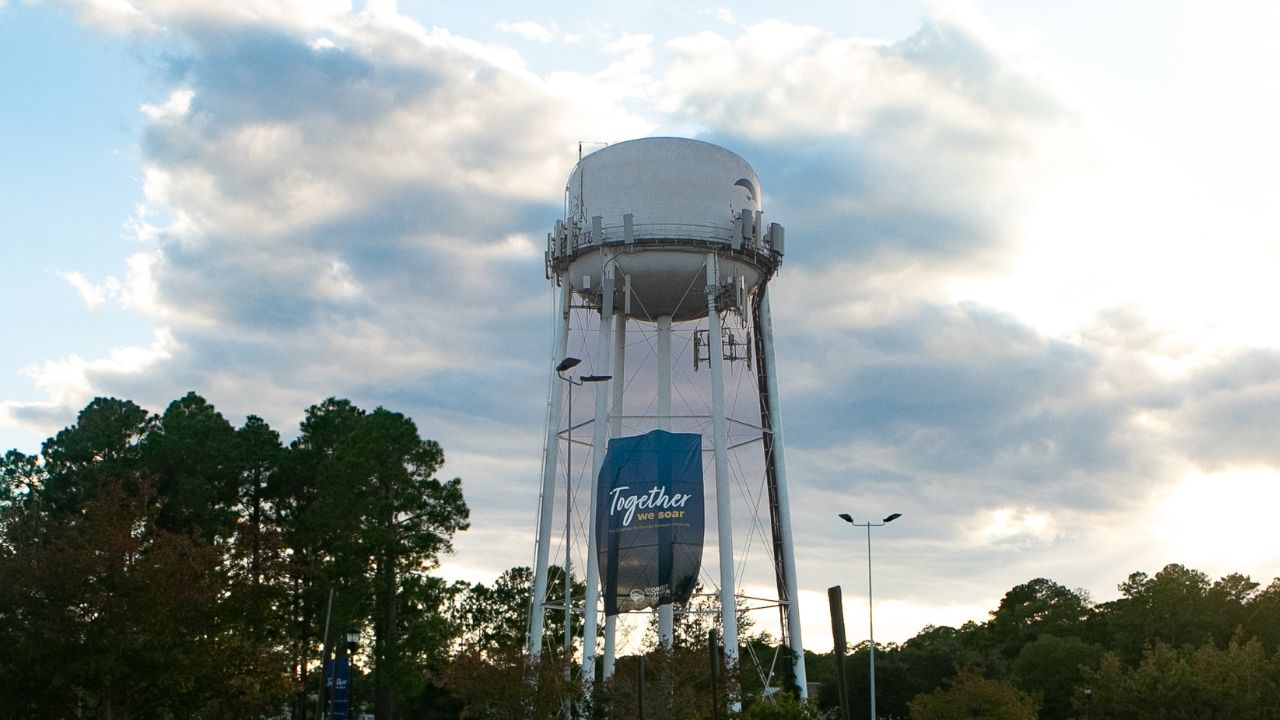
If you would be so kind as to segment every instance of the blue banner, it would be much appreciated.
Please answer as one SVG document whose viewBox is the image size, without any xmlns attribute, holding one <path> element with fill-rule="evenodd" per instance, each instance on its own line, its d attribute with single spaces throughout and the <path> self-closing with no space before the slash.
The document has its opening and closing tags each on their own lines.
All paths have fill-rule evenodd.
<svg viewBox="0 0 1280 720">
<path fill-rule="evenodd" d="M 330 700 L 330 719 L 335 720 L 347 720 L 349 716 L 350 686 L 350 664 L 348 658 L 343 657 L 328 661 L 326 677 L 326 690 Z"/>
<path fill-rule="evenodd" d="M 641 610 L 668 603 L 687 604 L 699 574 L 705 525 L 705 513 L 700 434 L 653 431 L 641 436 L 610 439 L 597 484 L 597 515 L 598 559 L 607 616 Z"/>
</svg>

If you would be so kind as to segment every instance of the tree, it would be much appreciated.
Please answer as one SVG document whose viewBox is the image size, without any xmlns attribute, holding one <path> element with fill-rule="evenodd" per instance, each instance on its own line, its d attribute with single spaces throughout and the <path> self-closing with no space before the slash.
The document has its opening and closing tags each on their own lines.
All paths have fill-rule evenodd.
<svg viewBox="0 0 1280 720">
<path fill-rule="evenodd" d="M 239 481 L 237 436 L 233 427 L 211 404 L 193 391 L 172 402 L 140 443 L 140 460 L 155 483 L 160 505 L 157 521 L 164 527 L 175 532 L 196 534 L 208 541 L 228 541 L 234 530 Z"/>
<path fill-rule="evenodd" d="M 459 595 L 458 604 L 451 615 L 458 630 L 455 638 L 460 648 L 485 653 L 501 650 L 518 652 L 524 647 L 532 597 L 533 573 L 526 565 L 505 570 L 491 587 L 478 583 L 468 586 Z M 564 612 L 547 610 L 544 626 L 544 647 L 555 648 L 563 645 Z M 586 586 L 576 578 L 571 578 L 571 637 L 580 637 L 583 622 L 581 608 Z M 550 565 L 548 569 L 548 605 L 563 605 L 564 571 L 559 565 Z"/>
<path fill-rule="evenodd" d="M 330 462 L 340 440 L 353 430 L 365 413 L 347 400 L 330 398 L 306 409 L 299 434 L 281 458 L 278 470 L 266 478 L 266 494 L 271 500 L 285 553 L 280 610 L 295 688 L 292 717 L 299 720 L 307 713 L 307 693 L 319 690 L 309 671 L 318 665 L 325 639 L 320 637 L 326 618 L 328 595 L 348 577 L 363 578 L 365 570 L 357 554 L 351 550 L 349 539 L 353 531 L 339 501 L 321 505 L 322 490 L 319 477 L 323 464 Z M 359 604 L 366 593 L 348 586 L 341 597 L 336 617 L 339 625 L 367 616 L 367 609 Z"/>
<path fill-rule="evenodd" d="M 281 608 L 287 589 L 286 557 L 283 520 L 271 492 L 273 480 L 280 473 L 285 454 L 279 435 L 261 418 L 250 415 L 244 426 L 235 431 L 236 449 L 235 468 L 238 475 L 235 506 L 237 514 L 234 538 L 230 553 L 231 582 L 238 586 L 236 609 L 250 636 L 257 642 L 279 643 L 284 637 Z"/>
<path fill-rule="evenodd" d="M 95 494 L 97 480 L 112 476 L 127 483 L 138 477 L 140 468 L 140 444 L 158 421 L 132 401 L 99 397 L 94 399 L 78 414 L 76 423 L 44 442 L 41 453 L 42 469 L 40 500 L 41 511 L 55 514 L 73 512 Z"/>
<path fill-rule="evenodd" d="M 987 636 L 997 650 L 1008 660 L 1015 658 L 1024 647 L 1041 635 L 1070 636 L 1077 634 L 1082 622 L 1089 614 L 1090 604 L 1087 595 L 1081 591 L 1074 591 L 1045 578 L 1037 578 L 1026 583 L 1016 586 L 1007 592 L 985 626 Z"/>
<path fill-rule="evenodd" d="M 682 647 L 705 648 L 709 631 L 721 629 L 721 600 L 718 592 L 709 592 L 699 583 L 695 587 L 687 604 L 682 607 L 675 607 L 673 614 L 673 645 Z M 735 595 L 737 630 L 738 637 L 745 640 L 750 634 L 753 624 L 744 599 Z M 644 642 L 647 648 L 658 648 L 658 618 L 656 612 L 650 616 L 645 635 Z"/>
<path fill-rule="evenodd" d="M 310 668 L 318 667 L 324 598 L 330 588 L 340 589 L 334 626 L 354 623 L 373 634 L 372 663 L 380 718 L 395 716 L 397 699 L 415 699 L 414 716 L 451 711 L 432 706 L 428 672 L 441 672 L 454 631 L 441 609 L 450 606 L 458 589 L 429 574 L 468 519 L 459 481 L 435 478 L 444 456 L 436 443 L 421 439 L 410 419 L 380 408 L 368 414 L 344 400 L 330 399 L 308 410 L 300 438 L 285 451 L 276 432 L 254 415 L 237 431 L 211 404 L 190 392 L 155 417 L 130 401 L 97 397 L 79 413 L 76 423 L 46 441 L 38 458 L 11 451 L 0 462 L 0 633 L 14 639 L 0 659 L 0 706 L 21 717 L 199 717 L 215 720 L 276 714 L 287 691 L 295 692 L 295 717 L 301 716 Z"/>
<path fill-rule="evenodd" d="M 1144 652 L 1141 662 L 1135 667 L 1127 666 L 1118 655 L 1108 654 L 1097 671 L 1085 673 L 1092 691 L 1089 695 L 1077 694 L 1076 707 L 1098 720 L 1197 720 L 1201 718 L 1231 718 L 1235 720 L 1259 720 L 1280 716 L 1280 665 L 1274 657 L 1269 657 L 1256 639 L 1243 643 L 1233 638 L 1223 649 L 1208 643 L 1198 648 L 1178 647 L 1159 642 Z"/>
<path fill-rule="evenodd" d="M 84 497 L 78 512 L 49 516 L 27 513 L 8 532 L 13 551 L 0 556 L 0 622 L 9 643 L 0 662 L 0 701 L 14 717 L 57 718 L 68 716 L 110 718 L 184 716 L 231 718 L 259 715 L 277 708 L 284 689 L 282 673 L 273 673 L 270 658 L 246 652 L 237 634 L 225 632 L 220 611 L 223 582 L 218 548 L 189 535 L 174 533 L 159 526 L 156 494 L 147 481 L 123 481 L 101 476 L 92 496 Z"/>
<path fill-rule="evenodd" d="M 806 701 L 800 701 L 788 693 L 777 693 L 773 699 L 759 701 L 750 706 L 744 714 L 744 720 L 817 720 L 820 716 L 815 705 Z"/>
<path fill-rule="evenodd" d="M 1000 665 L 992 661 L 989 650 L 979 638 L 984 628 L 971 622 L 959 628 L 944 626 L 926 626 L 914 637 L 901 644 L 878 645 L 876 652 L 877 712 L 887 717 L 905 717 L 908 713 L 909 702 L 918 695 L 932 691 L 944 685 L 962 667 L 987 668 Z M 866 698 L 869 692 L 868 647 L 864 641 L 847 660 L 849 698 Z M 828 662 L 809 662 L 809 681 L 822 683 L 816 699 L 823 710 L 838 707 L 839 699 L 834 667 Z M 851 717 L 860 720 L 869 717 L 869 705 L 859 701 L 850 708 Z"/>
<path fill-rule="evenodd" d="M 43 472 L 37 457 L 27 455 L 16 450 L 9 450 L 0 461 L 0 551 L 7 549 L 2 543 L 8 542 L 9 534 L 8 529 L 11 522 L 22 516 L 33 502 L 42 486 Z"/>
<path fill-rule="evenodd" d="M 1258 638 L 1267 652 L 1273 655 L 1280 651 L 1280 578 L 1276 578 L 1263 590 L 1254 594 L 1249 600 L 1244 624 L 1245 636 Z"/>
<path fill-rule="evenodd" d="M 406 627 L 401 614 L 403 604 L 414 600 L 404 592 L 421 586 L 405 583 L 407 578 L 435 569 L 440 554 L 451 550 L 453 533 L 466 528 L 469 512 L 462 495 L 460 479 L 442 481 L 434 476 L 445 460 L 439 444 L 421 438 L 413 422 L 401 414 L 379 408 L 368 414 L 350 412 L 341 400 L 326 402 L 339 410 L 345 431 L 336 433 L 335 441 L 318 463 L 317 481 L 321 491 L 310 512 L 330 548 L 334 572 L 329 576 L 347 583 L 358 598 L 364 592 L 371 603 L 376 716 L 381 720 L 395 718 L 397 700 L 421 689 L 421 678 L 406 661 L 411 649 L 405 646 Z M 328 431 L 335 426 L 317 421 L 312 428 Z M 308 421 L 328 420 L 323 414 L 308 414 Z"/>
<path fill-rule="evenodd" d="M 556 720 L 563 716 L 567 703 L 574 702 L 582 689 L 579 685 L 565 680 L 563 659 L 552 653 L 543 653 L 532 677 L 523 652 L 504 650 L 487 655 L 475 650 L 465 649 L 455 655 L 443 675 L 443 682 L 448 691 L 458 698 L 461 705 L 459 717 L 465 720 Z"/>
<path fill-rule="evenodd" d="M 938 689 L 930 693 L 921 695 L 910 702 L 910 720 L 1036 720 L 1038 707 L 1032 698 L 1006 681 L 987 678 L 974 668 L 966 668 L 961 670 L 945 689 Z"/>
<path fill-rule="evenodd" d="M 44 443 L 40 458 L 10 452 L 3 463 L 4 513 L 1 564 L 0 620 L 18 641 L 9 646 L 7 679 L 28 677 L 39 692 L 25 691 L 5 707 L 26 707 L 22 714 L 35 717 L 64 715 L 123 717 L 138 713 L 238 717 L 276 709 L 286 682 L 280 655 L 269 645 L 251 643 L 231 610 L 241 597 L 230 578 L 235 564 L 227 552 L 234 520 L 235 438 L 225 420 L 201 397 L 189 393 L 158 418 L 125 399 L 96 398 L 80 412 L 75 423 Z"/>
<path fill-rule="evenodd" d="M 1089 669 L 1096 669 L 1104 653 L 1102 648 L 1075 638 L 1061 638 L 1051 635 L 1044 635 L 1023 647 L 1012 667 L 1012 676 L 1018 687 L 1040 698 L 1042 705 L 1040 717 L 1044 720 L 1064 720 L 1072 716 L 1072 700 L 1078 690 L 1084 686 L 1084 673 Z"/>
<path fill-rule="evenodd" d="M 1118 586 L 1124 597 L 1103 606 L 1101 610 L 1110 645 L 1122 658 L 1135 663 L 1140 659 L 1144 648 L 1156 641 L 1178 646 L 1198 647 L 1206 642 L 1226 644 L 1245 617 L 1244 604 L 1256 586 L 1244 576 L 1229 576 L 1213 586 L 1204 573 L 1176 564 L 1168 564 L 1153 577 L 1138 571 Z"/>
</svg>

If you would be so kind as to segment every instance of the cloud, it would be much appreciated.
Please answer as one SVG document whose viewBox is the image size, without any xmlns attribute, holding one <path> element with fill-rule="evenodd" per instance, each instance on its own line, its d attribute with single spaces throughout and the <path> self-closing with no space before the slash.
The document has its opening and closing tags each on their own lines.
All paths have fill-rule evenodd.
<svg viewBox="0 0 1280 720">
<path fill-rule="evenodd" d="M 500 31 L 513 34 L 527 40 L 543 43 L 550 42 L 555 39 L 557 33 L 554 24 L 550 28 L 534 21 L 526 20 L 514 22 L 501 21 L 496 25 Z"/>
<path fill-rule="evenodd" d="M 115 379 L 133 380 L 154 369 L 177 352 L 181 346 L 167 329 L 156 330 L 151 344 L 146 347 L 118 347 L 111 350 L 106 357 L 89 360 L 73 355 L 31 366 L 24 370 L 35 386 L 48 395 L 49 400 L 29 402 L 7 401 L 0 403 L 0 422 L 28 429 L 51 436 L 53 430 L 71 424 L 77 410 L 86 404 L 105 387 L 110 387 Z"/>
<path fill-rule="evenodd" d="M 1051 177 L 1082 141 L 1072 114 L 1040 77 L 985 45 L 967 27 L 931 20 L 913 37 L 888 45 L 832 35 L 820 29 L 771 21 L 748 27 L 735 40 L 708 33 L 674 42 L 675 57 L 667 74 L 667 107 L 694 118 L 709 136 L 743 152 L 766 180 L 766 210 L 786 208 L 788 228 L 803 241 L 789 245 L 791 255 L 806 263 L 825 251 L 865 263 L 884 253 L 972 266 L 995 264 L 1014 242 L 1027 204 L 1039 183 Z"/>
<path fill-rule="evenodd" d="M 499 519 L 518 525 L 536 493 L 551 309 L 541 267 L 542 235 L 561 212 L 562 190 L 581 140 L 615 141 L 653 132 L 693 132 L 747 157 L 763 179 L 767 213 L 788 229 L 788 257 L 772 290 L 795 517 L 827 517 L 836 506 L 904 511 L 903 540 L 885 552 L 915 583 L 900 590 L 915 607 L 976 607 L 999 589 L 1061 567 L 1107 584 L 1122 574 L 1108 565 L 1084 569 L 1078 551 L 1098 520 L 1128 519 L 1152 493 L 1198 469 L 1275 465 L 1280 358 L 1263 350 L 1204 356 L 1185 338 L 1129 308 L 1109 308 L 1072 337 L 1045 336 L 1010 308 L 968 301 L 961 288 L 975 275 L 1006 271 L 1034 196 L 1086 141 L 1071 108 L 971 16 L 937 15 L 900 43 L 863 40 L 777 20 L 678 38 L 629 33 L 598 42 L 599 66 L 534 74 L 514 51 L 424 26 L 384 3 L 255 2 L 228 4 L 92 0 L 77 9 L 87 23 L 161 46 L 162 98 L 140 108 L 147 125 L 140 144 L 146 201 L 130 222 L 139 243 L 124 280 L 91 281 L 82 270 L 62 274 L 92 308 L 115 300 L 161 327 L 152 345 L 89 361 L 72 356 L 30 370 L 49 402 L 4 404 L 4 421 L 54 429 L 95 393 L 120 394 L 157 408 L 195 388 L 231 417 L 256 412 L 288 434 L 307 405 L 333 393 L 406 411 L 450 453 L 446 472 L 463 476 L 478 522 L 457 544 L 465 566 L 512 564 L 508 531 L 487 530 Z M 802 582 L 836 576 L 837 559 L 803 557 Z M 797 522 L 802 547 L 828 546 L 831 529 Z M 537 40 L 559 29 L 512 22 L 501 29 Z"/>
<path fill-rule="evenodd" d="M 143 104 L 139 109 L 152 120 L 162 120 L 170 118 L 179 118 L 185 115 L 189 111 L 191 100 L 194 95 L 193 91 L 186 89 L 180 89 L 174 91 L 166 102 L 159 104 Z"/>
<path fill-rule="evenodd" d="M 172 341 L 147 364 L 63 359 L 37 371 L 51 399 L 46 417 L 68 417 L 93 394 L 120 394 L 159 407 L 191 388 L 206 394 L 232 416 L 258 412 L 288 431 L 306 405 L 330 394 L 349 395 L 366 405 L 412 403 L 411 410 L 461 426 L 500 416 L 507 436 L 527 438 L 534 454 L 539 443 L 537 426 L 538 404 L 512 417 L 509 397 L 541 382 L 526 349 L 545 345 L 546 285 L 540 273 L 542 234 L 557 214 L 577 139 L 633 132 L 643 123 L 608 101 L 577 96 L 530 73 L 512 55 L 440 29 L 430 30 L 376 2 L 353 14 L 332 4 L 294 14 L 287 3 L 240 3 L 235 11 L 182 2 L 140 2 L 124 7 L 101 2 L 82 9 L 82 20 L 110 31 L 132 33 L 165 46 L 158 74 L 171 84 L 162 101 L 141 105 L 147 123 L 140 143 L 146 200 L 128 224 L 141 248 L 129 260 L 129 277 L 93 283 L 82 270 L 62 274 L 92 308 L 112 301 L 152 319 Z M 506 398 L 466 389 L 494 377 L 525 381 L 525 387 L 499 382 Z M 420 388 L 470 395 L 468 403 L 423 395 Z M 643 51 L 643 41 L 618 49 L 624 59 Z M 9 414 L 34 417 L 35 407 L 27 404 Z"/>
<path fill-rule="evenodd" d="M 61 272 L 57 275 L 77 290 L 89 310 L 98 310 L 110 299 L 116 297 L 120 294 L 120 284 L 115 278 L 109 278 L 101 284 L 94 284 L 79 272 Z"/>
<path fill-rule="evenodd" d="M 714 18 L 720 22 L 727 25 L 733 26 L 738 24 L 736 17 L 730 8 L 722 6 L 712 8 L 706 8 L 700 11 L 703 14 Z"/>
<path fill-rule="evenodd" d="M 209 30 L 259 25 L 270 25 L 304 31 L 340 20 L 350 11 L 351 4 L 345 0 L 249 0 L 233 3 L 205 3 L 197 0 L 63 0 L 84 23 L 115 33 L 152 37 L 193 28 Z M 388 14 L 389 2 L 368 2 L 366 6 L 365 15 Z"/>
<path fill-rule="evenodd" d="M 1185 450 L 1199 466 L 1208 469 L 1219 469 L 1231 466 L 1261 466 L 1280 467 L 1280 448 L 1275 441 L 1280 435 L 1280 352 L 1271 349 L 1242 351 L 1204 369 L 1185 382 L 1183 404 L 1162 414 L 1163 420 L 1177 430 L 1170 439 Z"/>
</svg>

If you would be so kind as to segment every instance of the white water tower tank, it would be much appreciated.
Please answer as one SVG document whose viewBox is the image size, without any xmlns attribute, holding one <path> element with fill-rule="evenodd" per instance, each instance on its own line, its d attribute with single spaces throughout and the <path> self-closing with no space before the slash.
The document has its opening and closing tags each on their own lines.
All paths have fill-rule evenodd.
<svg viewBox="0 0 1280 720">
<path fill-rule="evenodd" d="M 571 174 L 567 189 L 566 216 L 549 236 L 547 254 L 548 277 L 567 282 L 574 291 L 598 303 L 604 248 L 614 250 L 618 281 L 615 307 L 624 308 L 633 319 L 652 320 L 665 315 L 679 321 L 706 316 L 704 265 L 708 251 L 717 253 L 721 277 L 743 297 L 750 295 L 778 269 L 783 251 L 784 235 L 781 225 L 764 225 L 760 181 L 746 160 L 723 148 L 697 140 L 661 137 L 634 140 L 608 146 L 582 158 Z"/>
</svg>

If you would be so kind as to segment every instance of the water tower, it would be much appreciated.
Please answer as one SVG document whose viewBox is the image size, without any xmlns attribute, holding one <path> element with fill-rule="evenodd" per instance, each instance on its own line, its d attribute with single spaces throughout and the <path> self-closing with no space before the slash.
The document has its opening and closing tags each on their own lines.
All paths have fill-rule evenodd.
<svg viewBox="0 0 1280 720">
<path fill-rule="evenodd" d="M 806 686 L 768 288 L 784 254 L 784 228 L 764 220 L 761 182 L 748 163 L 732 152 L 706 142 L 676 138 L 646 138 L 608 146 L 580 158 L 568 181 L 564 214 L 548 237 L 545 272 L 556 288 L 554 340 L 528 649 L 533 658 L 541 654 L 547 613 L 565 612 L 566 601 L 549 600 L 548 564 L 563 556 L 587 575 L 581 663 L 585 679 L 594 678 L 602 578 L 598 561 L 604 541 L 596 521 L 611 498 L 598 496 L 597 485 L 608 451 L 644 431 L 686 431 L 710 480 L 707 497 L 714 501 L 716 572 L 704 578 L 718 596 L 726 661 L 738 664 L 737 606 L 745 600 L 735 573 L 745 556 L 743 537 L 735 546 L 735 526 L 745 538 L 758 526 L 759 554 L 767 558 L 769 597 L 750 600 L 777 609 L 782 642 L 792 651 L 794 678 L 802 694 Z M 666 595 L 655 601 L 660 643 L 670 645 L 674 610 Z M 612 673 L 616 614 L 606 598 L 604 677 Z M 594 391 L 594 410 L 589 420 L 573 425 L 573 391 Z M 581 373 L 598 383 L 565 382 L 565 368 L 581 357 Z M 589 476 L 583 452 L 577 456 L 587 480 L 575 479 L 574 446 L 589 450 Z M 656 488 L 640 504 L 669 502 L 669 496 Z M 726 403 L 726 376 L 734 378 L 732 398 Z M 569 551 L 576 542 L 582 551 L 576 564 Z M 552 557 L 552 546 L 562 531 L 561 549 Z M 756 525 L 741 524 L 745 515 L 755 515 Z M 734 486 L 745 475 L 746 490 Z"/>
</svg>

